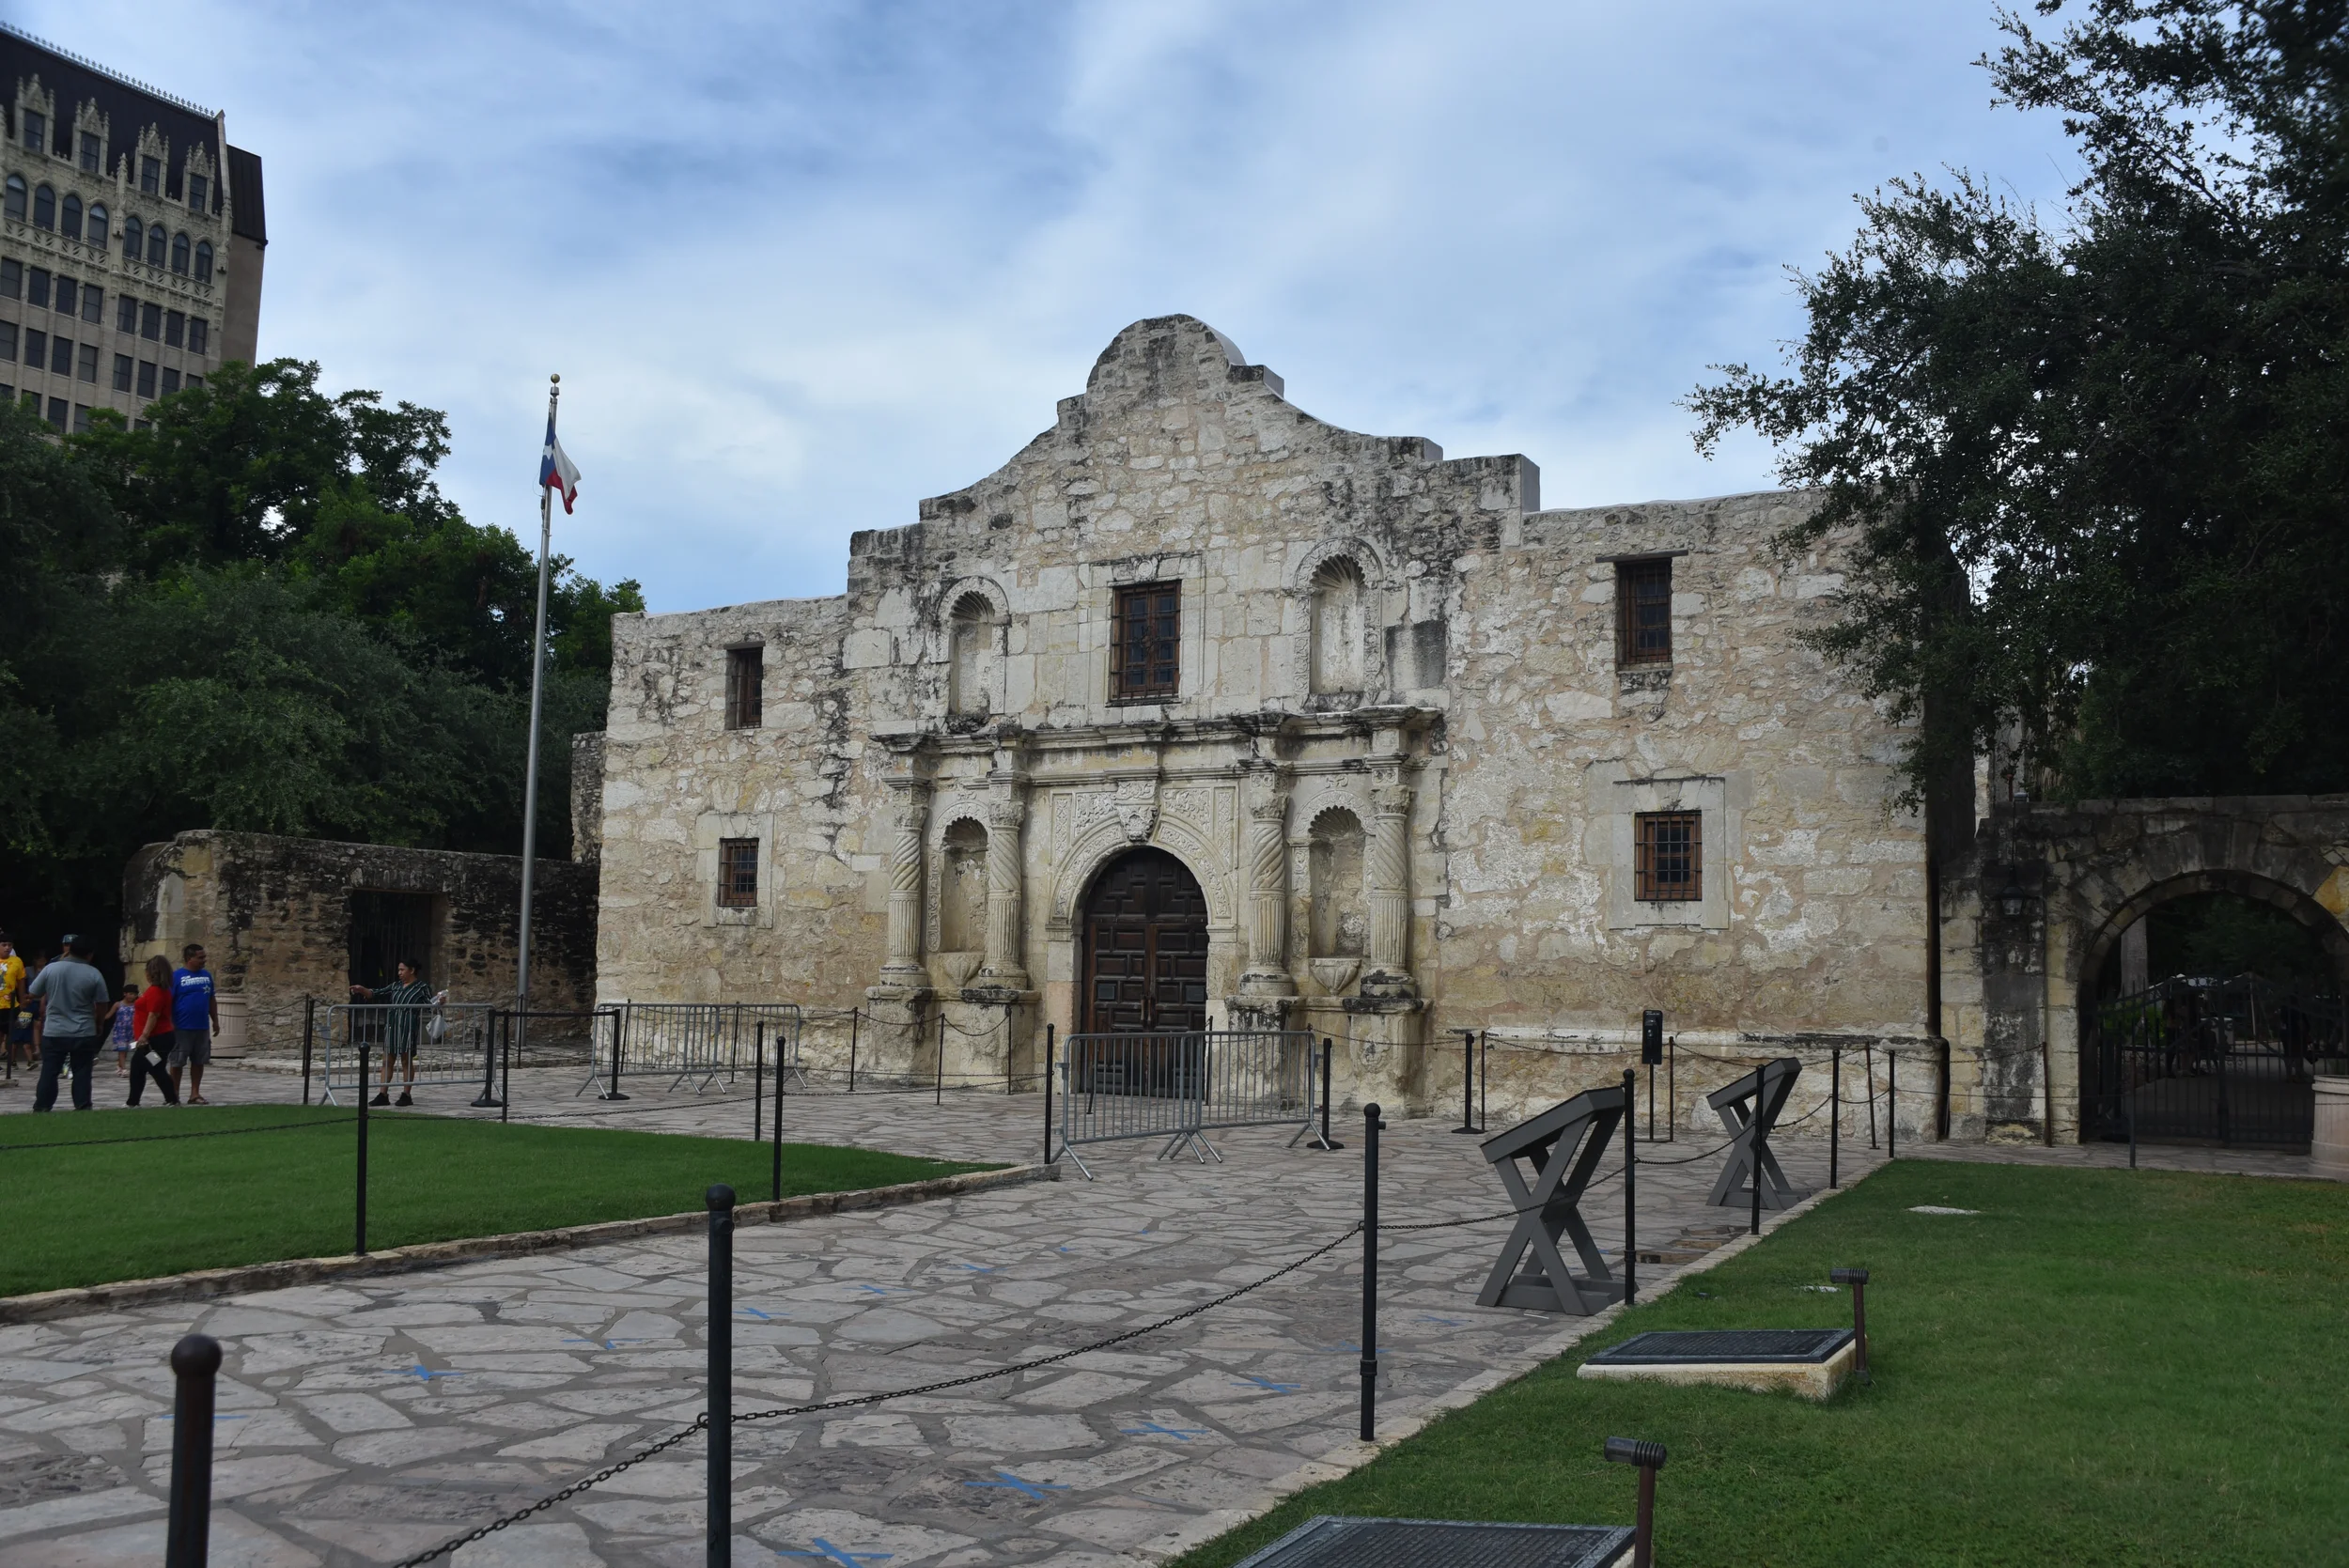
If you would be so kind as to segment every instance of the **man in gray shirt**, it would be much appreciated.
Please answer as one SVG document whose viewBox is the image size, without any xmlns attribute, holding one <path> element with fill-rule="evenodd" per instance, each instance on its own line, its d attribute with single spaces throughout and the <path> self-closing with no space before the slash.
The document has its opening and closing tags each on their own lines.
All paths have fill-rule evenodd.
<svg viewBox="0 0 2349 1568">
<path fill-rule="evenodd" d="M 28 993 L 41 1008 L 35 1032 L 41 1063 L 33 1110 L 38 1113 L 51 1111 L 56 1099 L 61 1067 L 70 1062 L 74 1109 L 85 1110 L 92 1109 L 91 1070 L 101 1044 L 101 1030 L 117 1004 L 102 975 L 82 956 L 86 945 L 79 937 L 69 935 L 62 939 L 60 955 L 35 977 Z"/>
</svg>

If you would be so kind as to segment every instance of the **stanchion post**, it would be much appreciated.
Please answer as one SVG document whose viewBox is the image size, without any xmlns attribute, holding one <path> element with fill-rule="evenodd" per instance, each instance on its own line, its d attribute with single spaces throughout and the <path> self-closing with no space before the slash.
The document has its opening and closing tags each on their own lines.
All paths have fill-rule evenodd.
<svg viewBox="0 0 2349 1568">
<path fill-rule="evenodd" d="M 316 1004 L 316 997 L 305 997 L 302 1052 L 303 1084 L 302 1105 L 306 1108 L 311 1102 L 312 1063 Z"/>
<path fill-rule="evenodd" d="M 1864 1288 L 1870 1278 L 1869 1270 L 1862 1268 L 1840 1267 L 1831 1270 L 1830 1279 L 1833 1283 L 1850 1286 L 1853 1300 L 1856 1356 L 1856 1370 L 1862 1384 L 1872 1384 L 1864 1316 Z"/>
<path fill-rule="evenodd" d="M 947 1022 L 943 1002 L 940 1004 L 934 1097 L 934 1106 L 942 1105 L 942 1090 Z"/>
<path fill-rule="evenodd" d="M 1379 1133 L 1383 1128 L 1380 1105 L 1375 1103 L 1365 1106 L 1362 1296 L 1362 1323 L 1361 1334 L 1361 1400 L 1360 1433 L 1362 1442 L 1375 1440 L 1377 1367 L 1377 1303 L 1378 1250 L 1377 1228 Z"/>
<path fill-rule="evenodd" d="M 1321 1093 L 1321 1127 L 1318 1141 L 1315 1147 L 1324 1152 L 1341 1151 L 1346 1146 L 1333 1141 L 1330 1134 L 1330 1107 L 1332 1078 L 1332 1041 L 1326 1035 L 1322 1040 L 1320 1072 Z"/>
<path fill-rule="evenodd" d="M 621 1061 L 624 1051 L 630 1004 L 624 1001 L 614 1014 L 614 1029 L 609 1086 L 602 1097 L 607 1100 L 623 1100 L 629 1097 L 620 1092 Z"/>
<path fill-rule="evenodd" d="M 772 1201 L 779 1203 L 782 1199 L 782 1148 L 784 1126 L 784 1101 L 787 1047 L 784 1034 L 777 1031 L 778 1063 L 774 1080 L 774 1097 L 772 1122 L 771 1181 Z"/>
<path fill-rule="evenodd" d="M 706 1561 L 708 1568 L 729 1568 L 731 1530 L 731 1266 L 736 1195 L 731 1188 L 720 1183 L 708 1188 L 708 1228 L 707 1512 Z"/>
<path fill-rule="evenodd" d="M 355 1254 L 361 1256 L 366 1255 L 366 1207 L 367 1187 L 369 1051 L 366 1042 L 363 1038 L 359 1044 L 359 1088 L 356 1097 L 358 1106 L 356 1137 Z"/>
<path fill-rule="evenodd" d="M 1874 1094 L 1873 1062 L 1873 1045 L 1863 1045 L 1863 1071 L 1864 1095 L 1868 1112 L 1869 1146 L 1872 1151 L 1878 1147 L 1878 1137 Z"/>
<path fill-rule="evenodd" d="M 166 1568 L 205 1568 L 208 1560 L 216 1376 L 223 1358 L 221 1345 L 210 1336 L 193 1333 L 180 1339 L 170 1353 L 169 1363 L 176 1379 L 165 1561 Z"/>
<path fill-rule="evenodd" d="M 763 1141 L 763 1117 L 765 1102 L 763 1065 L 764 1062 L 764 1022 L 757 1023 L 754 1053 L 754 1142 Z"/>
<path fill-rule="evenodd" d="M 493 1030 L 481 1036 L 483 1078 L 480 1093 L 471 1104 L 474 1109 L 501 1108 L 501 1103 L 495 1092 L 500 1054 L 497 1032 Z M 412 1042 L 412 1048 L 421 1042 Z"/>
<path fill-rule="evenodd" d="M 855 1088 L 859 1029 L 862 1009 L 852 1008 L 850 1015 L 851 1029 L 848 1058 L 848 1093 L 853 1094 Z"/>
<path fill-rule="evenodd" d="M 1886 1125 L 1886 1144 L 1888 1159 L 1897 1158 L 1897 1052 L 1888 1048 L 1888 1089 Z"/>
<path fill-rule="evenodd" d="M 1603 1441 L 1602 1455 L 1607 1461 L 1637 1466 L 1640 1471 L 1638 1512 L 1632 1560 L 1633 1568 L 1653 1568 L 1653 1524 L 1656 1472 L 1666 1463 L 1666 1450 L 1661 1443 L 1610 1436 Z"/>
<path fill-rule="evenodd" d="M 1461 1035 L 1463 1049 L 1463 1123 L 1453 1131 L 1462 1134 L 1472 1134 L 1478 1131 L 1473 1112 L 1475 1030 L 1460 1029 L 1453 1032 Z"/>
<path fill-rule="evenodd" d="M 1053 1164 L 1052 1138 L 1053 1076 L 1055 1068 L 1056 1036 L 1056 1025 L 1048 1021 L 1044 1072 L 1044 1129 L 1043 1164 L 1049 1168 Z"/>
<path fill-rule="evenodd" d="M 1625 1302 L 1627 1307 L 1636 1303 L 1636 1151 L 1635 1126 L 1632 1110 L 1636 1082 L 1635 1070 L 1626 1067 L 1623 1074 L 1623 1086 L 1626 1098 L 1623 1117 L 1625 1172 L 1625 1237 L 1623 1258 Z"/>
<path fill-rule="evenodd" d="M 1830 1129 L 1830 1161 L 1829 1185 L 1831 1189 L 1840 1188 L 1840 1126 L 1842 1104 L 1840 1091 L 1840 1047 L 1831 1048 Z"/>
<path fill-rule="evenodd" d="M 1761 1231 L 1762 1197 L 1762 1158 L 1765 1144 L 1758 1126 L 1753 1128 L 1754 1135 L 1750 1143 L 1748 1166 L 1751 1190 L 1750 1214 L 1750 1234 L 1758 1236 Z M 1761 1095 L 1758 1090 L 1751 1102 L 1751 1114 L 1757 1118 L 1761 1105 Z"/>
<path fill-rule="evenodd" d="M 512 1035 L 508 1033 L 500 1037 L 499 1048 L 501 1066 L 502 1086 L 500 1109 L 502 1125 L 510 1121 L 511 1092 Z"/>
</svg>

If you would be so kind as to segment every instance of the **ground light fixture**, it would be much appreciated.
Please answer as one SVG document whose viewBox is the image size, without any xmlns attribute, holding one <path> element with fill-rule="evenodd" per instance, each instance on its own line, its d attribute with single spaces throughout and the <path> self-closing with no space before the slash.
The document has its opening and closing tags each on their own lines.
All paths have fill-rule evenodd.
<svg viewBox="0 0 2349 1568">
<path fill-rule="evenodd" d="M 1634 1465 L 1640 1469 L 1639 1498 L 1632 1568 L 1653 1568 L 1653 1523 L 1656 1473 L 1666 1463 L 1666 1449 L 1660 1442 L 1614 1436 L 1605 1438 L 1601 1453 L 1608 1462 Z"/>
<path fill-rule="evenodd" d="M 1839 1267 L 1831 1270 L 1830 1279 L 1835 1285 L 1849 1285 L 1852 1294 L 1858 1374 L 1862 1384 L 1872 1384 L 1869 1363 L 1864 1317 L 1864 1290 L 1870 1277 L 1869 1270 L 1856 1267 Z"/>
</svg>

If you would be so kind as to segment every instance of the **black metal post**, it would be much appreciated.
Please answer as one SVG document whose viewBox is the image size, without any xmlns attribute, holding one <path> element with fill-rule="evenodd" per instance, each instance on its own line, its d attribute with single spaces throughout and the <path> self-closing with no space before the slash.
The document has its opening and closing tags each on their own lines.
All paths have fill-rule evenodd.
<svg viewBox="0 0 2349 1568">
<path fill-rule="evenodd" d="M 614 1014 L 614 1030 L 609 1086 L 602 1097 L 607 1100 L 623 1100 L 629 1097 L 620 1092 L 621 1060 L 623 1054 L 630 1004 L 624 1002 Z"/>
<path fill-rule="evenodd" d="M 1473 1112 L 1474 1067 L 1474 1053 L 1477 1031 L 1467 1029 L 1454 1031 L 1461 1035 L 1463 1048 L 1463 1124 L 1453 1131 L 1462 1134 L 1472 1134 L 1478 1131 Z"/>
<path fill-rule="evenodd" d="M 1648 1141 L 1652 1143 L 1657 1142 L 1656 1121 L 1655 1063 L 1648 1063 L 1646 1069 L 1648 1128 Z"/>
<path fill-rule="evenodd" d="M 721 1184 L 709 1187 L 705 1197 L 708 1210 L 708 1364 L 707 1510 L 706 1561 L 708 1568 L 729 1568 L 731 1540 L 731 1322 L 732 1312 L 731 1268 L 736 1195 L 730 1187 Z"/>
<path fill-rule="evenodd" d="M 934 1105 L 942 1105 L 942 1089 L 947 1021 L 942 1001 L 940 1007 L 934 1098 Z"/>
<path fill-rule="evenodd" d="M 763 1141 L 763 1115 L 765 1100 L 763 1069 L 764 1056 L 764 1025 L 762 1020 L 756 1027 L 756 1044 L 754 1052 L 754 1141 Z"/>
<path fill-rule="evenodd" d="M 1840 1048 L 1831 1048 L 1830 1168 L 1829 1178 L 1830 1189 L 1839 1187 L 1841 1098 L 1840 1092 Z"/>
<path fill-rule="evenodd" d="M 499 1056 L 498 1043 L 494 1032 L 480 1038 L 483 1060 L 484 1076 L 480 1092 L 471 1105 L 474 1109 L 487 1109 L 499 1108 L 502 1104 L 495 1092 Z"/>
<path fill-rule="evenodd" d="M 852 1008 L 850 1016 L 851 1032 L 848 1059 L 848 1094 L 853 1094 L 855 1088 L 859 1026 L 861 1018 L 861 1009 Z"/>
<path fill-rule="evenodd" d="M 2138 1169 L 2137 1126 L 2134 1104 L 2134 1089 L 2128 1093 L 2127 1105 L 2127 1119 L 2129 1148 L 2129 1165 L 2132 1170 Z"/>
<path fill-rule="evenodd" d="M 774 1099 L 772 1122 L 772 1149 L 771 1153 L 772 1200 L 779 1203 L 782 1199 L 782 1148 L 784 1126 L 784 1106 L 786 1044 L 779 1030 L 778 1036 L 778 1065 L 774 1079 Z"/>
<path fill-rule="evenodd" d="M 1863 1074 L 1869 1127 L 1869 1147 L 1873 1150 L 1878 1147 L 1878 1140 L 1875 1109 L 1874 1101 L 1873 1055 L 1873 1046 L 1863 1045 Z"/>
<path fill-rule="evenodd" d="M 1056 1025 L 1048 1022 L 1046 1052 L 1044 1066 L 1044 1163 L 1048 1168 L 1053 1163 L 1052 1136 L 1053 1086 L 1054 1060 L 1056 1049 Z"/>
<path fill-rule="evenodd" d="M 1321 1063 L 1321 1128 L 1317 1143 L 1312 1146 L 1325 1152 L 1341 1151 L 1344 1145 L 1331 1140 L 1330 1120 L 1332 1079 L 1332 1042 L 1326 1035 L 1322 1041 Z"/>
<path fill-rule="evenodd" d="M 1837 1284 L 1846 1284 L 1851 1288 L 1853 1298 L 1856 1367 L 1860 1381 L 1865 1384 L 1873 1383 L 1868 1356 L 1864 1313 L 1864 1288 L 1871 1276 L 1866 1268 L 1840 1268 L 1831 1269 L 1830 1280 Z"/>
<path fill-rule="evenodd" d="M 1897 1158 L 1897 1053 L 1888 1047 L 1888 1088 L 1886 1124 L 1886 1144 L 1888 1159 Z"/>
<path fill-rule="evenodd" d="M 1761 1229 L 1762 1197 L 1762 1159 L 1764 1144 L 1759 1128 L 1754 1128 L 1756 1135 L 1750 1141 L 1749 1149 L 1749 1175 L 1751 1187 L 1751 1203 L 1750 1234 L 1759 1235 Z M 1763 1097 L 1758 1090 L 1750 1103 L 1750 1115 L 1758 1119 Z"/>
<path fill-rule="evenodd" d="M 1602 1456 L 1606 1461 L 1637 1466 L 1640 1471 L 1638 1512 L 1632 1560 L 1633 1568 L 1652 1568 L 1655 1477 L 1666 1462 L 1666 1449 L 1660 1442 L 1610 1436 L 1602 1444 Z"/>
<path fill-rule="evenodd" d="M 1636 1157 L 1635 1126 L 1632 1109 L 1636 1079 L 1634 1069 L 1626 1068 L 1624 1072 L 1625 1107 L 1624 1121 L 1625 1192 L 1625 1238 L 1623 1257 L 1626 1307 L 1636 1303 Z"/>
<path fill-rule="evenodd" d="M 1361 1439 L 1365 1442 L 1374 1441 L 1376 1414 L 1378 1184 L 1379 1132 L 1383 1129 L 1380 1106 L 1375 1103 L 1364 1107 L 1365 1134 L 1364 1156 L 1362 1325 L 1361 1334 Z"/>
<path fill-rule="evenodd" d="M 176 1377 L 165 1568 L 205 1568 L 208 1560 L 216 1375 L 223 1360 L 221 1345 L 210 1336 L 191 1333 L 179 1341 L 170 1354 L 169 1364 Z"/>
<path fill-rule="evenodd" d="M 311 1102 L 312 1065 L 316 1002 L 315 997 L 305 997 L 302 1052 L 303 1073 L 303 1087 L 302 1105 L 306 1108 Z"/>
<path fill-rule="evenodd" d="M 367 1089 L 369 1069 L 368 1048 L 363 1038 L 359 1046 L 360 1083 L 358 1101 L 356 1159 L 355 1228 L 355 1253 L 363 1257 L 366 1254 L 366 1225 L 368 1110 Z"/>
<path fill-rule="evenodd" d="M 500 1036 L 499 1049 L 502 1076 L 501 1124 L 510 1121 L 510 1107 L 512 1099 L 510 1077 L 512 1063 L 512 1035 L 509 1032 Z"/>
</svg>

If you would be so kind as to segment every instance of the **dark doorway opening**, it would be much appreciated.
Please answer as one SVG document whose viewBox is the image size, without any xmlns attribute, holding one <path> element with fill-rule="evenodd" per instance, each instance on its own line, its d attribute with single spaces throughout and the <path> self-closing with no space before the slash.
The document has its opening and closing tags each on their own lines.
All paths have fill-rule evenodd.
<svg viewBox="0 0 2349 1568">
<path fill-rule="evenodd" d="M 1208 935 L 1206 902 L 1198 882 L 1178 859 L 1164 850 L 1143 847 L 1119 858 L 1100 874 L 1087 895 L 1083 922 L 1083 1032 L 1196 1032 L 1206 1027 Z"/>
<path fill-rule="evenodd" d="M 435 898 L 429 893 L 360 890 L 350 893 L 349 957 L 350 984 L 375 988 L 397 983 L 397 965 L 404 960 L 416 964 L 423 978 L 431 979 Z"/>
</svg>

